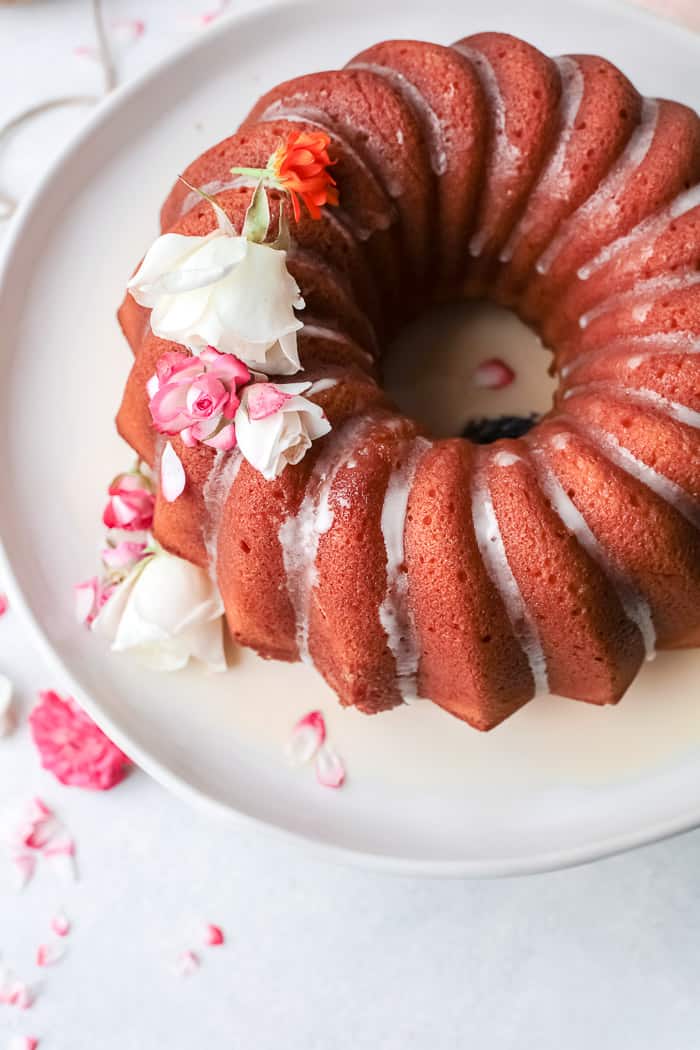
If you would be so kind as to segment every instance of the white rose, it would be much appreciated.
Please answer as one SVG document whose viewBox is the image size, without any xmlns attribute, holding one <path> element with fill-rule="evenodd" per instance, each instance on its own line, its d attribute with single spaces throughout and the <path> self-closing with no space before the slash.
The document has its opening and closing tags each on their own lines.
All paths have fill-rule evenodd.
<svg viewBox="0 0 700 1050">
<path fill-rule="evenodd" d="M 252 368 L 271 374 L 293 374 L 300 370 L 296 333 L 303 325 L 293 312 L 305 306 L 297 284 L 286 268 L 286 251 L 250 241 L 220 228 L 206 236 L 187 236 L 169 233 L 158 238 L 148 251 L 140 267 L 126 286 L 139 305 L 152 308 L 150 326 L 157 337 L 200 350 L 209 345 L 221 352 L 234 354 Z"/>
<path fill-rule="evenodd" d="M 216 587 L 204 570 L 159 548 L 156 553 L 138 563 L 107 601 L 93 622 L 92 629 L 109 640 L 113 651 L 134 650 L 142 662 L 152 669 L 169 671 L 184 668 L 192 657 L 217 672 L 227 669 L 223 641 L 223 603 Z"/>
<path fill-rule="evenodd" d="M 278 476 L 288 464 L 298 463 L 310 447 L 312 442 L 329 432 L 331 427 L 320 406 L 300 395 L 309 390 L 312 384 L 307 382 L 295 384 L 254 383 L 244 389 L 240 406 L 235 417 L 235 428 L 238 447 L 245 459 L 269 480 Z"/>
</svg>

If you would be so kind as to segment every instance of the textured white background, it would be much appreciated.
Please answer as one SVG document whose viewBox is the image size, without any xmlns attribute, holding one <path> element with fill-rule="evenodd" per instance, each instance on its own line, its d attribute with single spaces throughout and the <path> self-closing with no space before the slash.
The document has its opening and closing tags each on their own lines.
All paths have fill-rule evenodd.
<svg viewBox="0 0 700 1050">
<path fill-rule="evenodd" d="M 42 872 L 22 897 L 0 888 L 0 954 L 27 978 L 41 977 L 37 1005 L 25 1015 L 0 1005 L 0 1050 L 14 1032 L 40 1035 L 42 1050 L 187 1050 L 195 1046 L 272 1050 L 381 1050 L 476 1048 L 480 1050 L 684 1050 L 700 1046 L 700 890 L 700 833 L 582 869 L 515 881 L 444 883 L 384 877 L 329 865 L 292 846 L 262 837 L 239 837 L 184 807 L 137 771 L 114 792 L 101 797 L 62 788 L 40 770 L 24 729 L 0 744 L 0 802 L 38 792 L 63 815 L 78 839 L 81 882 L 71 887 Z M 93 40 L 88 0 L 37 0 L 29 5 L 0 9 L 0 124 L 26 105 L 56 94 L 96 92 L 101 88 L 98 67 L 72 50 Z M 107 23 L 123 17 L 145 18 L 148 31 L 138 43 L 117 50 L 120 79 L 130 77 L 195 32 L 192 18 L 217 0 L 106 0 Z M 0 188 L 23 194 L 83 117 L 76 109 L 42 118 L 0 146 Z M 0 621 L 0 669 L 13 677 L 25 712 L 36 690 L 53 684 L 10 613 Z M 204 967 L 187 981 L 174 978 L 169 966 L 179 950 L 193 943 L 187 929 L 201 918 L 219 922 L 228 934 L 225 948 L 203 950 Z M 57 908 L 63 907 L 75 923 L 67 958 L 52 970 L 36 972 L 33 954 Z"/>
</svg>

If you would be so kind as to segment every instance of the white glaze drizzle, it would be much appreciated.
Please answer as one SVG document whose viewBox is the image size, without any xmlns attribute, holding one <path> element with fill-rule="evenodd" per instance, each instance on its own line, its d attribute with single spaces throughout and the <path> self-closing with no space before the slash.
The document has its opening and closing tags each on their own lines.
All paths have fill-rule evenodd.
<svg viewBox="0 0 700 1050">
<path fill-rule="evenodd" d="M 339 382 L 337 378 L 325 377 L 314 381 L 307 393 L 309 397 L 335 387 Z"/>
<path fill-rule="evenodd" d="M 594 321 L 622 306 L 632 305 L 633 319 L 639 323 L 644 323 L 653 307 L 658 300 L 659 296 L 688 288 L 700 283 L 700 271 L 689 271 L 682 274 L 662 274 L 646 280 L 638 281 L 631 289 L 614 294 L 582 314 L 579 318 L 579 326 L 583 331 Z"/>
<path fill-rule="evenodd" d="M 495 177 L 501 182 L 511 181 L 517 173 L 517 167 L 522 155 L 520 148 L 509 139 L 506 126 L 506 108 L 495 71 L 486 56 L 479 51 L 466 45 L 452 45 L 470 61 L 475 68 L 489 105 L 489 112 L 492 122 L 492 150 L 491 167 Z M 490 234 L 489 229 L 483 228 L 474 233 L 469 242 L 469 253 L 474 258 L 478 258 L 482 253 Z"/>
<path fill-rule="evenodd" d="M 641 360 L 651 357 L 686 353 L 691 354 L 700 353 L 700 339 L 697 334 L 689 331 L 665 332 L 641 336 L 630 336 L 587 351 L 561 367 L 560 372 L 562 379 L 566 379 L 581 367 L 598 360 L 605 358 L 619 350 L 630 350 L 630 356 Z"/>
<path fill-rule="evenodd" d="M 374 364 L 374 356 L 344 332 L 326 325 L 314 319 L 308 323 L 305 321 L 303 327 L 299 332 L 299 338 L 317 338 L 340 343 L 352 349 L 354 353 L 364 358 L 368 365 Z"/>
<path fill-rule="evenodd" d="M 700 428 L 700 413 L 681 403 L 668 399 L 656 391 L 645 387 L 635 388 L 622 383 L 612 381 L 607 380 L 596 380 L 570 388 L 564 394 L 564 399 L 591 392 L 599 392 L 606 395 L 620 396 L 626 400 L 651 407 L 681 423 L 694 428 Z"/>
<path fill-rule="evenodd" d="M 218 547 L 218 539 L 224 507 L 242 464 L 244 456 L 236 449 L 230 452 L 217 450 L 210 471 L 202 491 L 205 512 L 202 528 L 202 536 L 208 559 L 208 568 L 211 578 L 216 582 Z"/>
<path fill-rule="evenodd" d="M 565 56 L 555 59 L 560 73 L 562 87 L 560 101 L 560 131 L 555 149 L 543 170 L 531 195 L 526 212 L 514 228 L 499 256 L 499 262 L 506 263 L 511 260 L 521 239 L 529 234 L 537 222 L 537 218 L 549 198 L 565 199 L 569 188 L 570 178 L 565 172 L 566 156 L 584 94 L 584 78 L 579 65 L 573 58 Z"/>
<path fill-rule="evenodd" d="M 627 251 L 640 241 L 648 237 L 648 243 L 643 253 L 635 259 L 635 266 L 640 267 L 653 255 L 657 239 L 666 232 L 672 222 L 700 205 L 700 183 L 677 196 L 673 201 L 658 213 L 643 220 L 626 235 L 620 237 L 601 249 L 589 262 L 579 268 L 577 275 L 580 280 L 586 281 L 596 272 L 622 253 Z"/>
<path fill-rule="evenodd" d="M 501 597 L 514 633 L 526 656 L 533 676 L 536 694 L 549 692 L 546 660 L 536 625 L 527 607 L 509 563 L 487 480 L 485 464 L 475 472 L 472 490 L 472 514 L 477 542 L 487 573 Z"/>
<path fill-rule="evenodd" d="M 428 142 L 432 171 L 439 177 L 446 173 L 448 165 L 443 123 L 432 108 L 421 91 L 401 71 L 376 63 L 352 62 L 348 68 L 367 71 L 387 79 L 391 85 L 417 113 L 425 130 Z M 405 138 L 397 132 L 397 141 L 402 145 Z"/>
<path fill-rule="evenodd" d="M 659 107 L 657 101 L 644 98 L 642 104 L 640 122 L 632 134 L 623 152 L 593 193 L 561 227 L 536 263 L 537 274 L 543 275 L 547 274 L 563 248 L 571 240 L 573 229 L 583 223 L 590 224 L 602 213 L 615 213 L 619 208 L 617 198 L 631 176 L 645 160 L 653 141 L 657 127 Z"/>
<path fill-rule="evenodd" d="M 309 623 L 311 595 L 317 580 L 316 560 L 320 539 L 333 525 L 333 512 L 329 502 L 333 483 L 339 471 L 353 455 L 359 443 L 370 427 L 371 421 L 365 417 L 355 417 L 343 426 L 332 430 L 308 480 L 304 497 L 297 513 L 287 517 L 280 527 L 278 537 L 281 546 L 286 576 L 286 585 L 295 616 L 297 645 L 301 659 L 308 664 L 312 662 L 309 650 Z"/>
<path fill-rule="evenodd" d="M 405 549 L 404 542 L 407 511 L 411 488 L 421 459 L 431 446 L 430 442 L 420 436 L 412 440 L 400 466 L 392 471 L 386 488 L 381 516 L 381 528 L 386 554 L 386 592 L 378 611 L 380 622 L 386 633 L 388 646 L 395 660 L 397 688 L 404 701 L 417 698 L 417 675 L 420 659 L 420 649 L 408 600 L 409 594 L 408 576 L 405 567 Z"/>
<path fill-rule="evenodd" d="M 696 528 L 700 528 L 700 504 L 683 488 L 638 458 L 628 449 L 619 442 L 616 436 L 587 421 L 572 421 L 578 430 L 579 427 L 588 439 L 608 460 L 643 484 L 676 510 Z"/>
<path fill-rule="evenodd" d="M 585 518 L 564 489 L 558 477 L 545 461 L 542 451 L 533 447 L 532 451 L 541 487 L 552 508 L 590 557 L 601 569 L 612 585 L 628 619 L 636 625 L 641 635 L 647 661 L 655 657 L 656 632 L 649 603 L 637 588 L 615 564 L 606 549 L 592 531 Z"/>
<path fill-rule="evenodd" d="M 210 196 L 215 196 L 226 191 L 243 186 L 252 188 L 257 184 L 255 179 L 245 176 L 237 176 L 228 180 L 212 180 L 201 187 L 201 192 L 205 193 Z M 189 191 L 182 200 L 177 219 L 182 217 L 198 204 L 202 202 L 201 194 L 194 191 Z"/>
</svg>

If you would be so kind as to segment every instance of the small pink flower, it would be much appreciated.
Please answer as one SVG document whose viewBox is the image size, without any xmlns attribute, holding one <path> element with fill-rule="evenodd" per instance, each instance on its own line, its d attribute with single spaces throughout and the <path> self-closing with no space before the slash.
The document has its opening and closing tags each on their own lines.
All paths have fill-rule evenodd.
<svg viewBox="0 0 700 1050">
<path fill-rule="evenodd" d="M 63 699 L 52 691 L 40 692 L 40 700 L 30 713 L 29 720 L 33 740 L 40 754 L 42 766 L 54 774 L 62 784 L 97 790 L 107 790 L 122 781 L 130 761 L 105 735 L 71 698 Z"/>
<path fill-rule="evenodd" d="M 472 380 L 474 386 L 484 389 L 501 389 L 511 384 L 515 378 L 515 374 L 512 368 L 500 358 L 493 358 L 482 362 L 473 373 Z"/>
<path fill-rule="evenodd" d="M 141 531 L 150 529 L 152 524 L 155 504 L 155 497 L 148 487 L 144 475 L 124 474 L 116 478 L 109 488 L 109 500 L 103 513 L 103 522 L 107 528 L 116 528 L 131 531 Z"/>
<path fill-rule="evenodd" d="M 4 616 L 7 612 L 9 608 L 9 602 L 6 596 L 2 593 L 0 593 L 0 617 Z"/>
<path fill-rule="evenodd" d="M 199 443 L 225 451 L 235 447 L 235 431 L 231 422 L 240 404 L 239 389 L 250 382 L 251 376 L 246 366 L 233 355 L 220 353 L 212 347 L 207 347 L 197 356 L 189 356 L 176 352 L 168 352 L 157 362 L 156 373 L 147 384 L 150 411 L 156 430 L 169 435 L 180 434 L 185 446 L 192 447 Z"/>
</svg>

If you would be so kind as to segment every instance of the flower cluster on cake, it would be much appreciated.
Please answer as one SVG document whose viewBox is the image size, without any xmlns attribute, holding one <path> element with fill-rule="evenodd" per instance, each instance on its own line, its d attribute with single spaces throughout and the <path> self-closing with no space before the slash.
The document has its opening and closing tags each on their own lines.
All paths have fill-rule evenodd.
<svg viewBox="0 0 700 1050">
<path fill-rule="evenodd" d="M 270 376 L 292 376 L 302 371 L 296 337 L 303 324 L 296 313 L 306 305 L 286 264 L 289 235 L 284 209 L 280 208 L 274 239 L 267 189 L 272 187 L 289 197 L 295 221 L 300 219 L 302 202 L 313 219 L 320 218 L 322 206 L 338 204 L 326 133 L 294 132 L 278 145 L 264 169 L 234 168 L 232 173 L 255 180 L 255 188 L 240 235 L 215 199 L 196 187 L 186 186 L 209 203 L 216 216 L 217 229 L 206 236 L 165 233 L 153 243 L 126 288 L 137 303 L 149 309 L 152 333 L 180 348 L 162 354 L 146 386 L 152 423 L 164 442 L 160 460 L 160 487 L 166 501 L 175 502 L 187 484 L 185 467 L 169 439 L 177 434 L 187 448 L 201 444 L 224 454 L 238 453 L 268 480 L 278 477 L 289 464 L 299 463 L 313 443 L 330 431 L 331 425 L 314 399 L 312 382 L 272 382 Z M 179 670 L 194 658 L 216 672 L 226 668 L 222 626 L 223 605 L 215 582 L 205 570 L 164 550 L 151 535 L 155 505 L 155 478 L 141 460 L 111 482 L 102 521 L 108 530 L 102 552 L 102 573 L 75 586 L 77 620 L 110 641 L 114 651 L 134 650 L 145 664 L 158 670 Z"/>
</svg>

